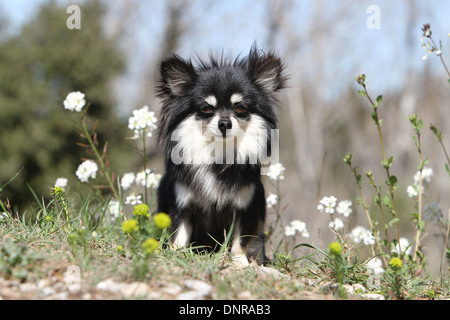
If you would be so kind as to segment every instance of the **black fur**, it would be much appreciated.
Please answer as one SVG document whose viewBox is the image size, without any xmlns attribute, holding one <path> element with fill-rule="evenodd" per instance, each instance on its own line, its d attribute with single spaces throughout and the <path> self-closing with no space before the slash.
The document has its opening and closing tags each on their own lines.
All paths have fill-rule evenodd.
<svg viewBox="0 0 450 320">
<path fill-rule="evenodd" d="M 175 164 L 172 158 L 172 153 L 178 142 L 172 139 L 172 133 L 186 121 L 200 122 L 205 126 L 211 123 L 214 115 L 219 115 L 223 118 L 232 118 L 245 129 L 251 118 L 263 119 L 262 127 L 268 130 L 277 128 L 277 116 L 275 92 L 283 88 L 286 80 L 281 60 L 272 53 L 265 54 L 253 46 L 246 58 L 230 61 L 222 56 L 218 59 L 211 58 L 210 61 L 200 61 L 197 65 L 176 55 L 172 55 L 161 63 L 161 79 L 158 88 L 158 95 L 162 100 L 158 138 L 165 152 L 165 173 L 162 178 L 158 190 L 158 211 L 167 212 L 173 219 L 173 230 L 174 234 L 183 222 L 188 223 L 192 228 L 192 233 L 188 243 L 207 246 L 213 249 L 218 247 L 217 242 L 223 243 L 225 233 L 229 231 L 234 216 L 236 225 L 239 229 L 240 243 L 248 257 L 256 260 L 260 263 L 266 260 L 264 249 L 264 226 L 266 211 L 264 188 L 260 178 L 261 171 L 259 158 L 257 163 L 252 163 L 247 156 L 245 163 L 222 164 L 218 163 L 196 165 L 188 163 Z M 237 92 L 242 98 L 243 114 L 237 114 L 236 106 L 230 102 L 230 97 Z M 213 113 L 203 111 L 206 96 L 213 96 L 217 102 L 213 109 Z M 250 198 L 244 207 L 237 205 L 240 195 L 245 200 L 245 190 L 252 190 Z M 182 206 L 177 191 L 177 185 L 187 188 Z M 203 142 L 193 138 L 188 134 L 189 144 L 200 144 Z M 270 133 L 267 146 L 270 154 Z"/>
</svg>

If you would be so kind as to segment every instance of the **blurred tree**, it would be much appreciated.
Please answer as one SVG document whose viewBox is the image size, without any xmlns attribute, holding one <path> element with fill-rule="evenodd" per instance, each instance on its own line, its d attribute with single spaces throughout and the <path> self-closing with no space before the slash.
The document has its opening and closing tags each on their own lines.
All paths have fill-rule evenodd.
<svg viewBox="0 0 450 320">
<path fill-rule="evenodd" d="M 6 188 L 2 195 L 2 199 L 8 197 L 14 205 L 22 206 L 34 200 L 25 183 L 29 183 L 38 195 L 49 195 L 49 190 L 57 177 L 66 176 L 74 182 L 76 178 L 74 173 L 82 158 L 88 156 L 82 148 L 76 146 L 76 142 L 81 140 L 71 119 L 75 120 L 77 115 L 63 109 L 63 101 L 68 93 L 74 91 L 81 91 L 86 94 L 86 100 L 91 103 L 89 114 L 101 121 L 98 131 L 106 136 L 108 141 L 120 141 L 125 135 L 126 126 L 119 124 L 114 112 L 114 103 L 110 93 L 110 81 L 124 69 L 124 58 L 117 48 L 115 39 L 106 38 L 102 29 L 102 17 L 104 10 L 98 1 L 87 1 L 81 8 L 81 30 L 69 30 L 66 26 L 66 21 L 69 16 L 64 8 L 51 1 L 42 6 L 37 13 L 22 29 L 19 35 L 0 41 L 0 184 L 5 183 L 24 166 L 23 172 Z M 127 151 L 122 149 L 122 154 Z"/>
</svg>

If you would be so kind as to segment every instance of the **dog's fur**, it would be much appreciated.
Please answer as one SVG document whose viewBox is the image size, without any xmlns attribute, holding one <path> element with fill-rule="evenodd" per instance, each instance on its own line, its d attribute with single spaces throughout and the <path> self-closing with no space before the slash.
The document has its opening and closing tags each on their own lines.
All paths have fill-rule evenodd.
<svg viewBox="0 0 450 320">
<path fill-rule="evenodd" d="M 193 243 L 215 249 L 224 241 L 233 223 L 231 253 L 240 265 L 247 266 L 249 258 L 261 263 L 266 261 L 264 246 L 264 228 L 266 209 L 264 188 L 260 178 L 262 161 L 270 152 L 271 138 L 270 129 L 276 129 L 277 119 L 277 100 L 274 93 L 283 88 L 286 80 L 282 61 L 272 53 L 263 53 L 254 45 L 246 58 L 238 58 L 231 62 L 222 56 L 218 59 L 211 58 L 208 62 L 200 60 L 197 66 L 177 55 L 173 55 L 160 63 L 161 78 L 157 94 L 162 100 L 158 137 L 165 153 L 165 171 L 158 189 L 158 211 L 169 213 L 173 222 L 171 243 L 176 247 Z M 259 135 L 262 130 L 268 134 Z"/>
</svg>

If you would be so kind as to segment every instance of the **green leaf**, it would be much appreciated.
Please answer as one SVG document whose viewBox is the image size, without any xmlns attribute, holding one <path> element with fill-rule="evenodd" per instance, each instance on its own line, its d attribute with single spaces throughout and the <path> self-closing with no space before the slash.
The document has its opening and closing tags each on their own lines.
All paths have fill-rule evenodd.
<svg viewBox="0 0 450 320">
<path fill-rule="evenodd" d="M 376 102 L 378 106 L 381 102 L 382 102 L 383 98 L 382 94 L 381 96 L 380 94 L 376 99 Z"/>
<path fill-rule="evenodd" d="M 393 175 L 389 177 L 388 185 L 393 186 L 398 182 L 398 180 L 396 176 Z"/>
<path fill-rule="evenodd" d="M 4 184 L 5 185 L 0 186 L 0 192 L 10 183 L 22 172 L 23 169 L 24 171 L 24 167 L 22 167 L 9 181 Z"/>
<path fill-rule="evenodd" d="M 365 91 L 363 90 L 358 90 L 358 94 L 361 96 L 367 97 L 367 95 Z"/>
<path fill-rule="evenodd" d="M 390 202 L 390 198 L 388 196 L 384 196 L 383 198 L 383 202 L 386 207 L 390 207 L 391 206 Z"/>
<path fill-rule="evenodd" d="M 399 222 L 401 220 L 398 218 L 393 218 L 393 219 L 389 221 L 389 226 L 391 227 L 395 224 Z"/>
</svg>

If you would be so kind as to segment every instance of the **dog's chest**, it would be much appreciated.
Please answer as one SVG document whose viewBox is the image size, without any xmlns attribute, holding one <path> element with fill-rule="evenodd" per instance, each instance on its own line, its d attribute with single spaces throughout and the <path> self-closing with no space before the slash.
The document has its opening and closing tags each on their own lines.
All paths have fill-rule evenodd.
<svg viewBox="0 0 450 320">
<path fill-rule="evenodd" d="M 175 185 L 176 203 L 179 208 L 184 208 L 192 204 L 194 204 L 206 210 L 214 206 L 217 210 L 230 206 L 234 209 L 246 209 L 249 205 L 254 195 L 255 189 L 254 183 L 239 184 L 229 179 L 225 181 L 218 178 L 216 174 L 207 168 L 200 167 L 196 169 L 192 179 L 189 183 L 183 182 L 177 182 Z"/>
</svg>

